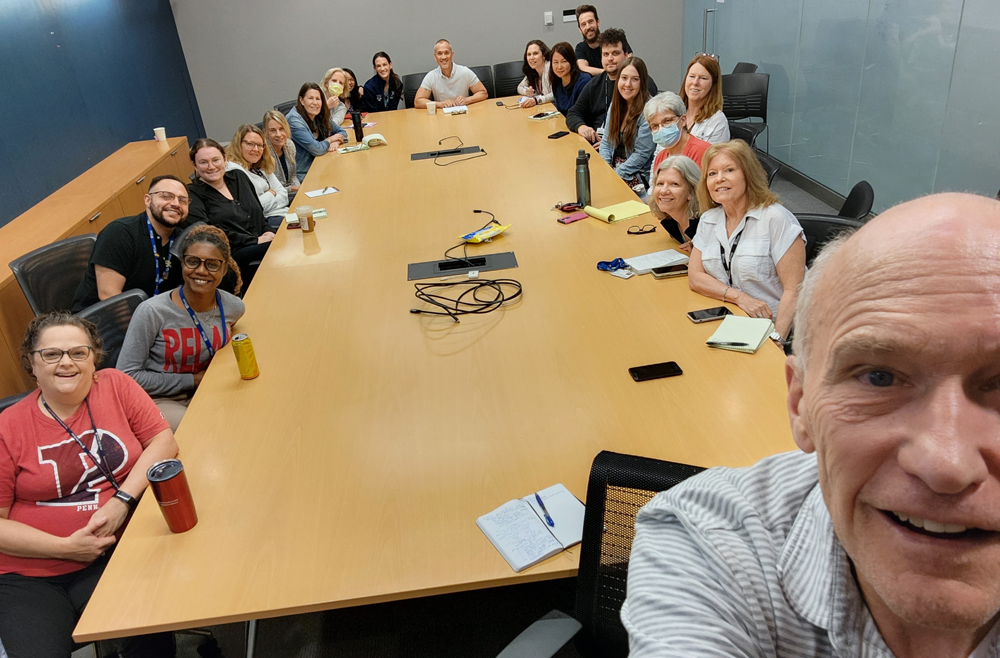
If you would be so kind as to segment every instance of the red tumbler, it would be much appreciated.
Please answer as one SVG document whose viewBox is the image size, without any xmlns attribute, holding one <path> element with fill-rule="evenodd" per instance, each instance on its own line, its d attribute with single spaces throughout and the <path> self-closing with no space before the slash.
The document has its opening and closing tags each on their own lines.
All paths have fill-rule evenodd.
<svg viewBox="0 0 1000 658">
<path fill-rule="evenodd" d="M 169 459 L 156 463 L 147 470 L 147 478 L 151 485 L 153 493 L 159 504 L 162 513 L 170 530 L 175 533 L 183 533 L 197 525 L 197 515 L 183 466 L 178 459 Z"/>
</svg>

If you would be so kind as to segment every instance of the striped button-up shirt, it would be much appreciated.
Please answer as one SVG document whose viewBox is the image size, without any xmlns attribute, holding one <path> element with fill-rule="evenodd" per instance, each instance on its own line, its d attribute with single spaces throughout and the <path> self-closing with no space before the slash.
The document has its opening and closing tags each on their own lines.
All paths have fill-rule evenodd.
<svg viewBox="0 0 1000 658">
<path fill-rule="evenodd" d="M 636 516 L 636 535 L 629 565 L 628 594 L 620 615 L 630 637 L 630 658 L 714 656 L 880 658 L 892 657 L 861 597 L 847 556 L 836 536 L 820 490 L 815 456 L 794 452 L 773 456 L 745 469 L 713 468 L 653 498 Z M 974 658 L 997 658 L 999 641 L 995 628 L 973 654 Z"/>
</svg>

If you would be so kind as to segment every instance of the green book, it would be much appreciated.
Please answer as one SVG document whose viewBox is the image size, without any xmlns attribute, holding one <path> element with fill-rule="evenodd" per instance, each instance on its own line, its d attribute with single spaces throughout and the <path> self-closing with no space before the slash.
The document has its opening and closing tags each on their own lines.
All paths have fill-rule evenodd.
<svg viewBox="0 0 1000 658">
<path fill-rule="evenodd" d="M 772 321 L 767 318 L 752 318 L 741 316 L 731 315 L 725 317 L 716 331 L 706 342 L 707 346 L 723 349 L 748 353 L 755 353 L 775 329 Z"/>
</svg>

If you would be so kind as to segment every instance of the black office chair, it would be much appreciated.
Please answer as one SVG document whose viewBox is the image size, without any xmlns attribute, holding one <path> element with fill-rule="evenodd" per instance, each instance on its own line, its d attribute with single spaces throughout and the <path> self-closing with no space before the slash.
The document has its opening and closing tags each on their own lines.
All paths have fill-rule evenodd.
<svg viewBox="0 0 1000 658">
<path fill-rule="evenodd" d="M 104 345 L 104 355 L 101 362 L 95 365 L 99 368 L 115 368 L 129 323 L 135 310 L 140 303 L 149 298 L 141 289 L 133 289 L 105 299 L 89 307 L 78 313 L 79 317 L 91 321 L 96 325 Z"/>
<path fill-rule="evenodd" d="M 723 111 L 729 121 L 737 121 L 743 119 L 757 118 L 762 119 L 760 123 L 748 123 L 749 126 L 759 134 L 767 129 L 767 114 L 769 75 L 765 73 L 741 73 L 722 76 Z M 768 135 L 766 150 L 769 150 L 769 134 Z"/>
<path fill-rule="evenodd" d="M 872 187 L 867 181 L 863 180 L 857 183 L 851 190 L 838 214 L 839 217 L 859 220 L 863 220 L 871 211 L 874 200 L 874 192 Z"/>
<path fill-rule="evenodd" d="M 620 611 L 626 595 L 628 567 L 633 539 L 636 513 L 657 493 L 668 489 L 705 469 L 698 467 L 602 450 L 593 461 L 587 490 L 574 616 L 582 626 L 575 636 L 575 650 L 585 658 L 625 658 L 628 654 L 628 636 L 620 620 Z M 554 610 L 534 624 L 550 622 L 566 616 Z M 564 629 L 553 632 L 562 641 Z M 544 643 L 554 647 L 551 635 Z M 511 650 L 510 655 L 522 655 L 517 651 Z M 517 638 L 507 648 L 518 644 Z M 568 655 L 563 650 L 558 655 Z"/>
<path fill-rule="evenodd" d="M 490 66 L 475 66 L 470 68 L 472 71 L 484 85 L 488 93 L 488 98 L 495 98 L 496 96 L 493 78 L 492 70 Z"/>
<path fill-rule="evenodd" d="M 864 224 L 861 220 L 828 215 L 805 213 L 794 213 L 803 229 L 806 240 L 806 266 L 811 266 L 822 247 L 843 232 L 859 228 Z"/>
<path fill-rule="evenodd" d="M 493 65 L 493 75 L 496 97 L 499 98 L 518 95 L 517 88 L 524 76 L 522 69 L 523 61 L 512 61 L 499 64 Z"/>
<path fill-rule="evenodd" d="M 780 168 L 780 164 L 776 159 L 761 151 L 754 149 L 754 153 L 764 170 L 767 177 L 767 182 L 769 188 Z"/>
<path fill-rule="evenodd" d="M 760 124 L 752 124 L 744 122 L 729 121 L 730 139 L 741 139 L 751 146 L 751 148 L 756 149 L 755 143 L 757 138 L 760 133 L 754 126 Z"/>
<path fill-rule="evenodd" d="M 10 407 L 31 393 L 31 391 L 24 392 L 9 396 L 0 399 L 0 413 Z"/>
<path fill-rule="evenodd" d="M 403 85 L 404 104 L 406 108 L 411 108 L 415 107 L 414 102 L 415 96 L 423 79 L 426 75 L 426 71 L 422 73 L 418 73 L 403 75 L 401 78 Z"/>
<path fill-rule="evenodd" d="M 284 115 L 287 115 L 290 110 L 296 106 L 297 99 L 293 100 L 284 102 L 274 105 L 274 109 Z"/>
<path fill-rule="evenodd" d="M 70 310 L 76 291 L 86 272 L 96 239 L 96 234 L 87 234 L 64 239 L 39 248 L 12 261 L 10 267 L 33 312 L 38 315 L 52 311 Z"/>
<path fill-rule="evenodd" d="M 747 62 L 738 62 L 732 72 L 732 74 L 753 73 L 757 71 L 758 66 L 755 64 Z"/>
</svg>

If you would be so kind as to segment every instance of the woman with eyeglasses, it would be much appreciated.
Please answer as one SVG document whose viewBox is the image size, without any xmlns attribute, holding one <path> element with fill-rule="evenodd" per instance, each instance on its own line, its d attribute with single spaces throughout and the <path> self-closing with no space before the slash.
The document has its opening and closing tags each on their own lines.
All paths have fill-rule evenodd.
<svg viewBox="0 0 1000 658">
<path fill-rule="evenodd" d="M 258 264 L 262 260 L 275 233 L 270 230 L 253 184 L 247 174 L 237 170 L 227 171 L 224 149 L 215 141 L 209 138 L 197 139 L 189 152 L 197 177 L 196 181 L 188 185 L 190 200 L 189 219 L 192 223 L 203 222 L 221 228 L 228 239 L 234 260 L 238 264 L 245 283 L 244 288 L 249 286 Z"/>
<path fill-rule="evenodd" d="M 250 124 L 243 124 L 237 130 L 226 149 L 228 161 L 226 171 L 239 170 L 246 174 L 254 186 L 265 216 L 272 230 L 276 230 L 284 216 L 288 211 L 288 194 L 275 173 L 275 163 L 262 129 Z"/>
<path fill-rule="evenodd" d="M 711 144 L 690 134 L 686 125 L 686 107 L 678 95 L 670 91 L 658 93 L 647 102 L 643 111 L 651 130 L 652 137 L 657 149 L 651 171 L 654 172 L 662 161 L 669 157 L 684 155 L 691 159 L 700 170 L 702 158 Z M 651 173 L 650 180 L 652 185 L 655 177 Z"/>
<path fill-rule="evenodd" d="M 39 387 L 0 415 L 0 637 L 10 658 L 42 656 L 68 657 L 75 648 L 72 633 L 138 500 L 147 487 L 146 471 L 155 463 L 175 456 L 178 450 L 171 429 L 151 399 L 134 380 L 113 368 L 94 372 L 102 356 L 102 342 L 95 325 L 63 311 L 37 316 L 28 325 L 21 347 L 21 364 Z M 113 641 L 121 657 L 167 658 L 175 656 L 172 632 Z"/>
<path fill-rule="evenodd" d="M 728 141 L 730 137 L 728 121 L 722 110 L 723 104 L 721 72 L 718 61 L 714 56 L 699 53 L 689 62 L 680 93 L 680 98 L 687 108 L 685 122 L 687 130 L 696 137 L 712 144 Z"/>
<path fill-rule="evenodd" d="M 173 430 L 177 428 L 191 399 L 215 353 L 228 343 L 232 335 L 232 325 L 245 313 L 245 304 L 237 297 L 217 288 L 229 271 L 235 274 L 237 294 L 241 285 L 239 269 L 233 260 L 225 234 L 218 228 L 206 225 L 196 225 L 186 233 L 180 246 L 183 284 L 168 294 L 152 298 L 139 305 L 130 322 L 116 367 L 133 378 L 154 400 Z"/>
</svg>

